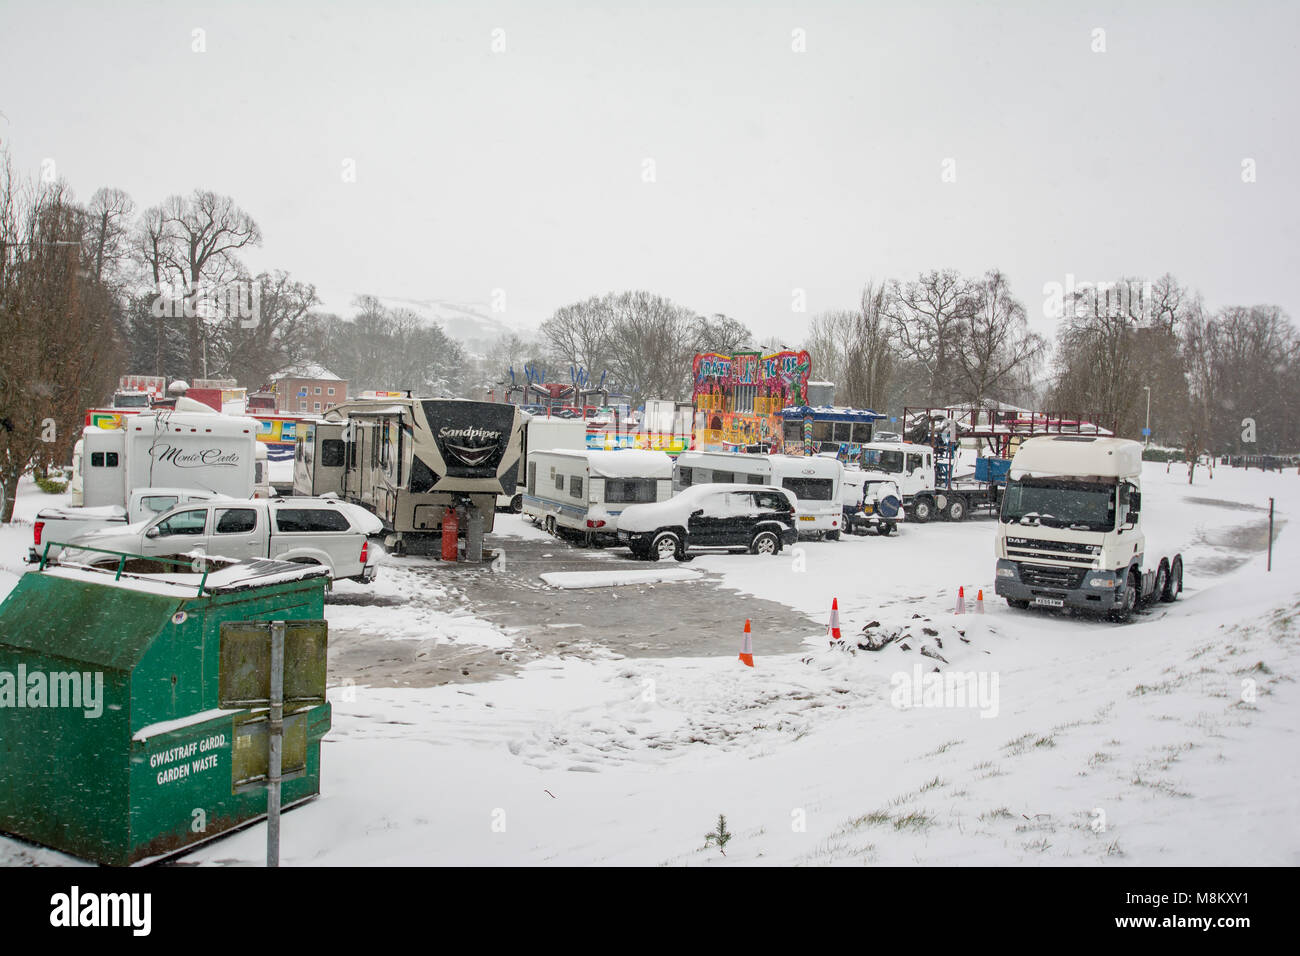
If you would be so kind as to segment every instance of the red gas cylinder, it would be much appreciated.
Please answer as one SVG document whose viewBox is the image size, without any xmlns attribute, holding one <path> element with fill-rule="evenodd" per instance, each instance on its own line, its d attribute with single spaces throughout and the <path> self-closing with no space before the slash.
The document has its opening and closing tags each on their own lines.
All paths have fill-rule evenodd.
<svg viewBox="0 0 1300 956">
<path fill-rule="evenodd" d="M 442 533 L 442 560 L 454 562 L 458 560 L 458 551 L 459 519 L 458 514 L 454 508 L 448 507 L 444 513 L 441 527 Z"/>
</svg>

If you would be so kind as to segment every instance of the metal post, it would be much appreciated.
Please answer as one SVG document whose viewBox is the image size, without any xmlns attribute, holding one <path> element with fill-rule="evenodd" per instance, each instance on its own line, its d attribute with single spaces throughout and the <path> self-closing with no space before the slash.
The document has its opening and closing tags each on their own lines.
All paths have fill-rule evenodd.
<svg viewBox="0 0 1300 956">
<path fill-rule="evenodd" d="M 283 731 L 284 654 L 286 627 L 285 621 L 274 621 L 271 625 L 271 664 L 268 738 L 269 742 L 267 789 L 267 867 L 274 868 L 279 867 L 282 751 Z"/>
<path fill-rule="evenodd" d="M 1267 564 L 1267 571 L 1271 571 L 1271 558 L 1274 528 L 1274 498 L 1270 497 L 1269 518 L 1269 534 Z"/>
<path fill-rule="evenodd" d="M 1149 447 L 1150 439 L 1150 412 L 1151 390 L 1149 386 L 1143 386 L 1147 393 L 1147 399 L 1145 435 L 1145 447 Z"/>
</svg>

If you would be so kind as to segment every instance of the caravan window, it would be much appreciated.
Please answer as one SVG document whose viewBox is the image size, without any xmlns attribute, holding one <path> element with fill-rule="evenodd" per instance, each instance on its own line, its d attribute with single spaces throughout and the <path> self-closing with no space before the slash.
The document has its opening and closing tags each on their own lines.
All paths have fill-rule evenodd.
<svg viewBox="0 0 1300 956">
<path fill-rule="evenodd" d="M 341 467 L 344 463 L 344 447 L 342 439 L 323 439 L 321 445 L 321 467 Z"/>
<path fill-rule="evenodd" d="M 117 452 L 93 452 L 91 455 L 91 463 L 92 467 L 117 467 L 119 463 L 119 456 Z"/>
<path fill-rule="evenodd" d="M 746 480 L 748 484 L 759 485 L 766 484 L 762 475 L 752 474 L 747 476 Z"/>
<path fill-rule="evenodd" d="M 529 462 L 527 465 L 527 493 L 530 495 L 536 495 L 536 473 L 537 467 L 536 462 Z"/>
<path fill-rule="evenodd" d="M 828 421 L 813 421 L 813 433 L 812 437 L 814 442 L 833 441 L 833 423 Z"/>
<path fill-rule="evenodd" d="M 605 502 L 613 504 L 648 503 L 656 501 L 656 481 L 652 479 L 611 479 L 605 480 Z"/>
<path fill-rule="evenodd" d="M 561 474 L 557 474 L 555 478 L 555 489 L 558 491 L 563 491 L 565 487 L 565 476 Z"/>
<path fill-rule="evenodd" d="M 813 501 L 828 501 L 832 499 L 832 492 L 834 483 L 832 479 L 823 479 L 799 477 L 787 477 L 782 480 L 782 487 L 792 492 L 798 499 Z"/>
<path fill-rule="evenodd" d="M 715 470 L 712 474 L 712 483 L 734 483 L 735 479 L 734 473 L 730 472 L 720 471 Z"/>
<path fill-rule="evenodd" d="M 682 487 L 690 487 L 692 484 L 692 469 L 689 467 L 679 467 L 678 472 L 679 482 Z"/>
<path fill-rule="evenodd" d="M 581 476 L 570 476 L 569 485 L 569 495 L 576 498 L 581 498 L 583 489 L 583 480 Z"/>
</svg>

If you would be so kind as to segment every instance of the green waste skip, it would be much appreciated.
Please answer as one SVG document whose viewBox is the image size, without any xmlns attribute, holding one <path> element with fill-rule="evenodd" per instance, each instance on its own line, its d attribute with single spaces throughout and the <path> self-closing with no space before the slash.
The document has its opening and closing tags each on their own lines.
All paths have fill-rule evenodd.
<svg viewBox="0 0 1300 956">
<path fill-rule="evenodd" d="M 159 568 L 159 559 L 134 559 L 107 570 L 57 565 L 24 574 L 0 611 L 0 830 L 100 864 L 125 865 L 167 855 L 266 815 L 267 791 L 254 785 L 266 739 L 264 713 L 247 707 L 220 707 L 222 625 L 234 622 L 284 620 L 317 625 L 322 658 L 311 666 L 323 672 L 325 568 L 262 560 L 231 562 L 209 559 L 216 569 L 200 573 L 137 573 Z M 286 808 L 320 792 L 320 742 L 331 726 L 328 702 L 294 709 L 291 701 L 286 707 L 282 801 Z"/>
</svg>

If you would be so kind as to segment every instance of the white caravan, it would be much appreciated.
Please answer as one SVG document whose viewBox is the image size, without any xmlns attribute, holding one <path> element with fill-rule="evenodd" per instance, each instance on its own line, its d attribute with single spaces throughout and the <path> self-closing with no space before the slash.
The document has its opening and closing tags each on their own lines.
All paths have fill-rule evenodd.
<svg viewBox="0 0 1300 956">
<path fill-rule="evenodd" d="M 526 481 L 525 465 L 527 457 L 535 450 L 583 450 L 587 448 L 587 422 L 582 419 L 566 419 L 524 414 L 523 439 L 524 454 L 520 461 L 520 472 L 518 478 L 518 487 L 513 495 L 499 495 L 496 506 L 498 510 L 510 510 L 517 514 L 523 512 L 524 498 L 522 489 Z"/>
<path fill-rule="evenodd" d="M 1182 589 L 1183 562 L 1180 554 L 1149 553 L 1140 518 L 1142 510 L 1141 478 L 1142 446 L 1136 441 L 1102 437 L 1054 435 L 1027 439 L 1016 452 L 1005 492 L 996 540 L 996 591 L 1014 607 L 1074 608 L 1105 613 L 1122 622 L 1140 605 L 1175 601 Z"/>
<path fill-rule="evenodd" d="M 609 450 L 558 450 L 532 451 L 528 456 L 522 510 L 552 533 L 565 529 L 581 532 L 589 542 L 617 532 L 618 519 L 625 506 L 663 501 L 672 496 L 673 461 L 666 453 L 631 449 Z"/>
<path fill-rule="evenodd" d="M 199 489 L 230 497 L 247 498 L 270 490 L 264 480 L 259 483 L 257 469 L 259 445 L 256 439 L 257 423 L 254 419 L 220 414 L 197 402 L 181 398 L 176 409 L 156 409 L 128 417 L 120 428 L 106 429 L 90 426 L 83 429 L 78 467 L 83 501 L 85 507 L 127 506 L 130 493 L 138 489 L 158 487 Z"/>
<path fill-rule="evenodd" d="M 767 454 L 738 454 L 722 452 L 683 452 L 677 457 L 674 484 L 676 490 L 707 483 L 741 483 L 781 487 L 793 493 L 797 500 L 797 528 L 800 533 L 813 533 L 834 540 L 839 538 L 843 525 L 841 486 L 844 470 L 842 463 L 833 458 Z"/>
</svg>

